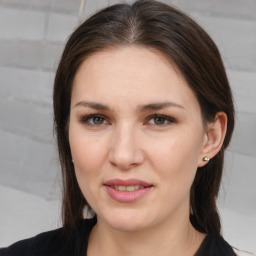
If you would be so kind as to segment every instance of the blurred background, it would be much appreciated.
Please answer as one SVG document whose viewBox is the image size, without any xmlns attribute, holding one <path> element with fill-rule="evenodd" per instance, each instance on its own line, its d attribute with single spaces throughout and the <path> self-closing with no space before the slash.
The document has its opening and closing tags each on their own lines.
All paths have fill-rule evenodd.
<svg viewBox="0 0 256 256">
<path fill-rule="evenodd" d="M 60 226 L 60 210 L 61 178 L 53 133 L 52 90 L 54 75 L 62 50 L 67 38 L 78 24 L 78 14 L 81 0 L 0 0 L 0 246 L 6 246 L 14 242 Z M 249 251 L 256 251 L 256 0 L 164 0 L 165 3 L 174 5 L 189 14 L 210 34 L 217 44 L 222 54 L 234 95 L 237 114 L 236 128 L 231 145 L 226 155 L 225 170 L 219 203 L 222 220 L 224 237 L 235 247 Z M 126 1 L 86 0 L 83 15 L 83 20 L 99 9 L 111 4 Z"/>
</svg>

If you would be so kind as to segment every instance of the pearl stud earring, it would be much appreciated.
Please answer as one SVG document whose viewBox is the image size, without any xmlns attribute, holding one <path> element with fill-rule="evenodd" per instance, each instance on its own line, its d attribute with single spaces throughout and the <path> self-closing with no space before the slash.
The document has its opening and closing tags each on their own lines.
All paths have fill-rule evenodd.
<svg viewBox="0 0 256 256">
<path fill-rule="evenodd" d="M 210 160 L 210 158 L 206 156 L 206 157 L 203 158 L 203 161 L 209 162 Z"/>
</svg>

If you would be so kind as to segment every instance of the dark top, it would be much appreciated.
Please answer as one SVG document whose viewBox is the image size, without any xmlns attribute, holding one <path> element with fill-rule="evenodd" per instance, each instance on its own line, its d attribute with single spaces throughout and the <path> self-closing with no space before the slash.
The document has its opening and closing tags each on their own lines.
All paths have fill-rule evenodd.
<svg viewBox="0 0 256 256">
<path fill-rule="evenodd" d="M 6 248 L 0 249 L 0 255 L 3 256 L 86 256 L 88 238 L 91 231 L 96 222 L 96 218 L 84 220 L 79 224 L 75 233 L 71 237 L 66 234 L 62 228 L 42 233 L 32 238 L 20 241 Z M 231 247 L 222 237 L 214 238 L 209 235 L 207 235 L 195 256 L 234 256 L 236 255 Z"/>
</svg>

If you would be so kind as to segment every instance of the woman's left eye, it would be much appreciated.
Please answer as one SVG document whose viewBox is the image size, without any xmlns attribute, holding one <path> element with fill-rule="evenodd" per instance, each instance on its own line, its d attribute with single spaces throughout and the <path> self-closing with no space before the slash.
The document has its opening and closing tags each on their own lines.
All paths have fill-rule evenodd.
<svg viewBox="0 0 256 256">
<path fill-rule="evenodd" d="M 173 118 L 163 115 L 153 115 L 155 116 L 151 116 L 148 120 L 148 123 L 154 125 L 159 126 L 163 126 L 174 122 Z"/>
</svg>

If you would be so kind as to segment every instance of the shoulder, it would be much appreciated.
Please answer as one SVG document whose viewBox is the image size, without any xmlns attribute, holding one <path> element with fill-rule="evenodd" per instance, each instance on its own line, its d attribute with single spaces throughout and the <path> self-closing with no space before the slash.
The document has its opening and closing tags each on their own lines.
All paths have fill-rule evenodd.
<svg viewBox="0 0 256 256">
<path fill-rule="evenodd" d="M 234 251 L 237 256 L 251 256 L 256 255 L 248 252 L 241 251 L 235 248 L 233 248 Z"/>
<path fill-rule="evenodd" d="M 6 248 L 0 249 L 0 254 L 1 256 L 28 255 L 43 255 L 42 251 L 46 249 L 50 252 L 56 251 L 56 248 L 61 244 L 63 236 L 63 229 L 61 228 L 59 229 L 58 229 L 42 233 L 34 237 L 27 239 L 22 240 L 17 242 Z"/>
<path fill-rule="evenodd" d="M 42 233 L 34 237 L 17 242 L 6 248 L 0 249 L 0 256 L 44 256 L 53 256 L 74 255 L 78 255 L 75 253 L 83 251 L 84 242 L 87 241 L 90 232 L 96 221 L 92 219 L 88 220 L 82 220 L 79 224 L 77 228 L 72 234 L 68 233 L 62 228 Z"/>
<path fill-rule="evenodd" d="M 207 235 L 204 240 L 200 247 L 195 256 L 206 256 L 204 255 L 211 256 L 236 256 L 236 254 L 231 246 L 224 240 L 222 236 L 215 236 Z"/>
</svg>

